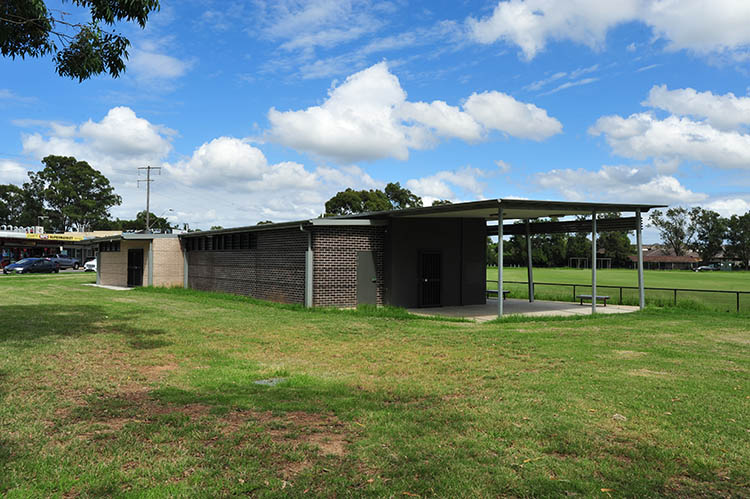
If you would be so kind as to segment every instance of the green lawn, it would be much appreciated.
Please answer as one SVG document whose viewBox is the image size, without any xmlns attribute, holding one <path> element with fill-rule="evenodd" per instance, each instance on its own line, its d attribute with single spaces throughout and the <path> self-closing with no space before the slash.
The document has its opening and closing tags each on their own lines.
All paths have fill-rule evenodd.
<svg viewBox="0 0 750 499">
<path fill-rule="evenodd" d="M 264 304 L 238 297 L 180 290 L 146 289 L 118 292 L 83 286 L 91 275 L 0 276 L 0 494 L 10 497 L 100 495 L 165 496 L 421 496 L 750 496 L 750 316 L 676 308 L 562 320 L 511 321 L 480 324 L 418 319 L 393 310 L 330 311 Z M 286 378 L 275 387 L 254 384 L 254 380 Z"/>
<path fill-rule="evenodd" d="M 646 287 L 709 290 L 750 291 L 750 272 L 743 271 L 725 272 L 657 271 L 644 271 L 644 283 Z M 585 286 L 591 282 L 591 269 L 551 268 L 534 268 L 534 282 L 577 284 L 584 285 L 576 288 L 576 293 L 590 293 L 590 288 Z M 736 311 L 736 294 L 678 292 L 678 303 L 689 303 L 724 311 Z M 630 269 L 597 269 L 597 286 L 637 286 L 637 271 Z M 535 296 L 540 299 L 573 300 L 572 288 L 567 286 L 536 285 Z M 674 294 L 669 291 L 649 291 L 645 292 L 647 302 L 662 305 L 672 303 Z M 527 268 L 504 268 L 504 281 L 527 281 Z M 511 290 L 511 297 L 528 297 L 527 286 L 508 283 L 505 288 Z M 623 303 L 636 305 L 638 299 L 636 290 L 623 290 Z M 619 289 L 599 288 L 597 294 L 611 295 L 615 303 L 619 300 Z M 740 296 L 740 309 L 745 312 L 750 312 L 750 294 Z M 487 268 L 487 280 L 497 281 L 497 268 Z M 487 288 L 496 289 L 496 283 L 489 283 Z"/>
</svg>

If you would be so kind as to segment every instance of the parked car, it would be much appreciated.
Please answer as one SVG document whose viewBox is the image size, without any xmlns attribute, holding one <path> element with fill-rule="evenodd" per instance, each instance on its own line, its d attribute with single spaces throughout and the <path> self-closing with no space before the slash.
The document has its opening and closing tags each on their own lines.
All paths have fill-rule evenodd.
<svg viewBox="0 0 750 499">
<path fill-rule="evenodd" d="M 95 258 L 88 261 L 84 264 L 84 270 L 87 272 L 91 271 L 96 272 L 97 270 L 97 262 L 96 258 Z"/>
<path fill-rule="evenodd" d="M 717 264 L 709 264 L 711 265 L 700 266 L 695 269 L 696 272 L 709 271 L 720 271 L 721 269 L 719 265 Z"/>
<path fill-rule="evenodd" d="M 59 272 L 60 268 L 57 263 L 48 258 L 25 258 L 3 268 L 3 273 L 7 274 L 15 272 L 19 274 L 28 273 L 46 273 Z"/>
<path fill-rule="evenodd" d="M 51 260 L 58 263 L 60 268 L 63 269 L 72 268 L 76 270 L 81 266 L 80 262 L 78 259 L 70 257 L 66 255 L 59 255 L 59 254 L 49 258 Z"/>
</svg>

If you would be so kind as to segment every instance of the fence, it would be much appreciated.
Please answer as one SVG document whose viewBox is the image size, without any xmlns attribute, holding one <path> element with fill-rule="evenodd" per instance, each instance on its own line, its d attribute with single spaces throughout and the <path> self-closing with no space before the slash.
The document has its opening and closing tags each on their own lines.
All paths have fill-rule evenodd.
<svg viewBox="0 0 750 499">
<path fill-rule="evenodd" d="M 690 302 L 705 306 L 713 309 L 729 311 L 733 309 L 737 312 L 750 312 L 750 291 L 714 290 L 678 288 L 644 287 L 646 303 L 658 305 L 676 305 L 680 302 Z M 582 284 L 562 283 L 534 282 L 534 290 L 535 298 L 562 301 L 578 301 L 577 294 L 591 294 L 591 285 Z M 609 298 L 621 305 L 638 305 L 638 286 L 597 285 L 597 295 L 607 294 L 607 290 L 618 290 Z M 522 298 L 528 298 L 528 283 L 523 281 L 503 281 L 504 287 L 510 291 L 509 297 Z M 487 289 L 497 289 L 497 280 L 487 280 Z"/>
</svg>

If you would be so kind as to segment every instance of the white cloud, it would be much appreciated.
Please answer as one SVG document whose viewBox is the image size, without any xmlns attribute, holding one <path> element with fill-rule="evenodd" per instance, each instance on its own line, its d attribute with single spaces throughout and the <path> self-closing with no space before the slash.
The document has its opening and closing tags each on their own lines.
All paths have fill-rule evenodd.
<svg viewBox="0 0 750 499">
<path fill-rule="evenodd" d="M 27 174 L 28 169 L 18 162 L 6 159 L 0 159 L 0 182 L 20 185 L 29 179 Z"/>
<path fill-rule="evenodd" d="M 750 124 L 750 97 L 736 97 L 732 92 L 722 95 L 716 95 L 709 91 L 699 92 L 691 88 L 668 90 L 666 85 L 656 85 L 651 88 L 648 98 L 643 105 L 665 110 L 673 114 L 691 116 L 697 118 L 705 118 L 707 123 L 717 128 L 725 130 L 735 129 L 740 126 Z"/>
<path fill-rule="evenodd" d="M 510 172 L 512 167 L 511 166 L 511 165 L 506 162 L 502 160 L 496 160 L 495 163 L 500 173 L 505 174 Z"/>
<path fill-rule="evenodd" d="M 134 174 L 137 167 L 149 164 L 157 164 L 169 154 L 172 148 L 170 140 L 175 132 L 161 125 L 154 125 L 145 119 L 137 117 L 134 111 L 127 107 L 115 107 L 110 110 L 100 122 L 89 120 L 79 126 L 50 123 L 48 134 L 38 133 L 22 134 L 23 152 L 38 160 L 50 154 L 72 156 L 88 162 L 107 176 Z"/>
<path fill-rule="evenodd" d="M 476 120 L 487 128 L 497 130 L 515 137 L 540 141 L 562 132 L 562 124 L 556 119 L 548 116 L 546 111 L 532 104 L 520 102 L 508 95 L 495 91 L 475 93 L 468 98 L 463 107 Z"/>
<path fill-rule="evenodd" d="M 750 3 L 743 0 L 716 0 L 709 2 L 702 0 L 621 0 L 617 2 L 603 2 L 599 0 L 571 0 L 563 2 L 551 0 L 510 0 L 498 2 L 492 14 L 482 19 L 468 18 L 467 23 L 471 38 L 479 43 L 488 44 L 501 41 L 517 45 L 521 50 L 525 59 L 530 60 L 543 50 L 549 41 L 569 40 L 598 50 L 604 45 L 608 31 L 621 24 L 635 21 L 643 23 L 651 28 L 654 37 L 666 41 L 668 50 L 687 49 L 701 54 L 738 50 L 750 44 L 750 32 L 746 28 L 750 21 Z"/>
<path fill-rule="evenodd" d="M 533 105 L 517 101 L 511 96 L 494 91 L 470 95 L 461 109 L 441 101 L 425 102 L 408 102 L 406 94 L 395 75 L 390 72 L 386 63 L 382 62 L 348 77 L 345 82 L 329 91 L 328 99 L 319 106 L 313 106 L 304 110 L 283 112 L 271 107 L 268 114 L 271 127 L 267 134 L 269 139 L 295 149 L 344 163 L 379 159 L 389 157 L 404 160 L 409 157 L 409 149 L 424 149 L 436 145 L 438 137 L 457 138 L 471 142 L 485 138 L 493 129 L 514 137 L 542 140 L 562 130 L 560 122 L 548 116 L 546 111 Z"/>
<path fill-rule="evenodd" d="M 123 204 L 111 210 L 111 216 L 130 219 L 145 207 L 145 188 L 136 186 L 139 176 L 137 167 L 162 165 L 162 176 L 156 176 L 151 186 L 151 209 L 156 215 L 173 208 L 173 222 L 189 223 L 192 228 L 207 228 L 214 224 L 228 227 L 250 225 L 265 219 L 276 221 L 295 220 L 315 217 L 322 212 L 325 201 L 342 188 L 382 188 L 383 183 L 375 180 L 359 167 L 352 165 L 339 168 L 323 167 L 311 172 L 301 164 L 287 161 L 270 163 L 263 152 L 242 139 L 230 137 L 218 137 L 195 148 L 191 155 L 181 160 L 171 160 L 172 148 L 170 139 L 176 132 L 137 116 L 127 107 L 112 108 L 101 121 L 89 120 L 79 125 L 27 120 L 15 121 L 18 126 L 44 128 L 42 132 L 21 135 L 25 153 L 38 160 L 49 154 L 73 156 L 105 174 L 123 200 Z M 26 169 L 15 161 L 0 161 L 0 175 L 10 181 L 26 181 Z"/>
<path fill-rule="evenodd" d="M 625 118 L 618 116 L 605 116 L 598 119 L 596 123 L 588 132 L 594 135 L 604 135 L 608 143 L 616 154 L 623 156 L 642 160 L 650 157 L 686 161 L 696 161 L 722 168 L 750 169 L 750 136 L 734 131 L 724 131 L 716 129 L 707 123 L 674 116 L 661 120 L 649 113 L 638 113 Z"/>
<path fill-rule="evenodd" d="M 578 80 L 566 82 L 558 86 L 551 90 L 539 95 L 548 95 L 556 93 L 560 91 L 568 88 L 590 84 L 595 82 L 599 80 L 599 78 L 593 77 L 589 77 Z"/>
<path fill-rule="evenodd" d="M 138 81 L 147 83 L 160 82 L 177 79 L 185 75 L 195 65 L 195 59 L 185 60 L 164 53 L 175 43 L 168 37 L 153 41 L 144 41 L 136 48 L 132 50 L 127 65 L 127 69 Z"/>
<path fill-rule="evenodd" d="M 302 164 L 287 162 L 269 164 L 263 152 L 240 139 L 229 137 L 219 137 L 197 148 L 190 159 L 173 164 L 165 164 L 165 171 L 179 181 L 185 184 L 202 188 L 230 187 L 234 189 L 243 189 L 247 191 L 276 191 L 289 188 L 300 189 L 309 189 L 317 187 L 318 183 L 315 175 L 305 170 Z"/>
<path fill-rule="evenodd" d="M 704 204 L 703 207 L 717 212 L 724 217 L 729 217 L 732 215 L 743 215 L 746 213 L 750 212 L 750 197 L 741 198 L 730 198 L 718 199 Z"/>
<path fill-rule="evenodd" d="M 604 165 L 599 171 L 591 171 L 583 169 L 558 169 L 536 174 L 534 178 L 535 183 L 542 188 L 557 191 L 566 199 L 574 201 L 594 200 L 610 202 L 630 203 L 635 202 L 667 204 L 679 204 L 699 202 L 708 198 L 707 194 L 694 192 L 683 186 L 676 177 L 662 174 L 655 167 L 610 166 Z"/>
<path fill-rule="evenodd" d="M 478 179 L 487 175 L 487 173 L 479 169 L 467 166 L 453 171 L 440 171 L 432 175 L 416 179 L 411 179 L 406 182 L 406 187 L 419 196 L 424 198 L 428 206 L 432 200 L 441 199 L 456 200 L 455 188 L 457 188 L 465 194 L 469 194 L 474 199 L 482 198 L 485 184 Z"/>
</svg>

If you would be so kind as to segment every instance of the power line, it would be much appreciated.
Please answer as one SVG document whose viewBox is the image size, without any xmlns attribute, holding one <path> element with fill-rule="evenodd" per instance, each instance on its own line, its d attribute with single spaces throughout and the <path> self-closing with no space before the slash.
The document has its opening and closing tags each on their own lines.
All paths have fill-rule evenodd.
<svg viewBox="0 0 750 499">
<path fill-rule="evenodd" d="M 141 182 L 145 182 L 147 190 L 146 197 L 146 232 L 148 233 L 150 230 L 150 184 L 154 181 L 151 177 L 151 171 L 155 169 L 160 176 L 161 167 L 145 166 L 147 167 L 138 167 L 139 172 L 140 174 L 140 170 L 146 170 L 146 180 L 137 179 L 137 186 L 139 187 Z"/>
</svg>

